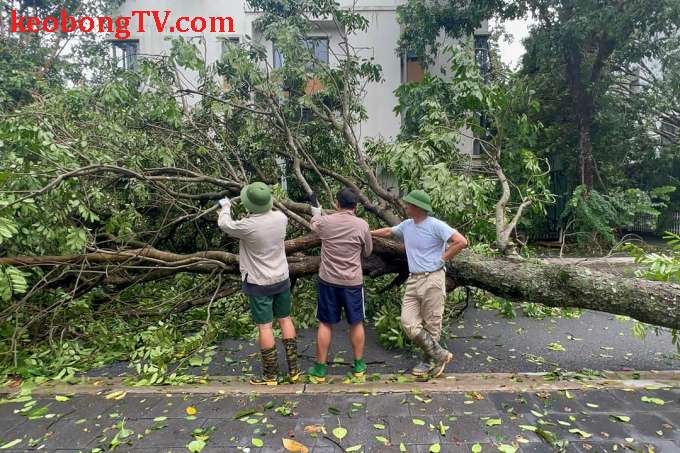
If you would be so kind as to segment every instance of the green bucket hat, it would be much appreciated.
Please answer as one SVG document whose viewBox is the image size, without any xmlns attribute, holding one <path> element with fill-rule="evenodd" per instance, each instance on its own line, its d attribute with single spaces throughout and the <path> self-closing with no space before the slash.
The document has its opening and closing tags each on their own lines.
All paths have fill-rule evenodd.
<svg viewBox="0 0 680 453">
<path fill-rule="evenodd" d="M 411 204 L 429 213 L 432 213 L 433 209 L 432 209 L 430 196 L 426 192 L 422 190 L 413 190 L 407 195 L 403 199 L 404 202 Z"/>
<path fill-rule="evenodd" d="M 265 184 L 261 182 L 256 182 L 242 188 L 241 194 L 241 201 L 249 213 L 260 214 L 268 212 L 272 209 L 273 201 L 269 187 Z"/>
</svg>

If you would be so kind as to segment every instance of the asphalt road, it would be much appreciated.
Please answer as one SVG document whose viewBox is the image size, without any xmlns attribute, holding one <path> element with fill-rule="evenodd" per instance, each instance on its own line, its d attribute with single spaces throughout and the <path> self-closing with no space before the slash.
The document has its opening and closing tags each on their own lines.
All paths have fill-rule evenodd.
<svg viewBox="0 0 680 453">
<path fill-rule="evenodd" d="M 450 372 L 550 372 L 558 368 L 569 371 L 594 370 L 665 370 L 680 369 L 680 358 L 669 331 L 661 330 L 657 334 L 653 331 L 643 340 L 632 334 L 633 321 L 622 320 L 608 314 L 587 311 L 578 319 L 555 318 L 540 320 L 529 318 L 518 312 L 518 317 L 512 320 L 504 318 L 495 311 L 487 311 L 471 308 L 466 311 L 464 318 L 448 326 L 448 338 L 446 343 L 455 356 L 455 361 L 446 370 Z M 208 366 L 189 368 L 188 373 L 214 375 L 245 375 L 258 371 L 259 359 L 257 347 L 253 341 L 227 340 L 218 345 L 216 352 Z M 368 325 L 365 357 L 369 364 L 369 372 L 394 373 L 407 370 L 417 362 L 418 357 L 412 350 L 386 350 L 378 344 L 375 331 Z M 347 326 L 343 323 L 336 328 L 331 349 L 329 374 L 341 374 L 348 373 L 352 355 L 347 335 Z M 303 366 L 310 366 L 315 352 L 315 330 L 307 329 L 299 332 L 299 350 Z M 126 363 L 120 363 L 88 373 L 92 375 L 119 376 L 129 373 Z M 279 348 L 281 366 L 285 363 L 282 347 Z"/>
</svg>

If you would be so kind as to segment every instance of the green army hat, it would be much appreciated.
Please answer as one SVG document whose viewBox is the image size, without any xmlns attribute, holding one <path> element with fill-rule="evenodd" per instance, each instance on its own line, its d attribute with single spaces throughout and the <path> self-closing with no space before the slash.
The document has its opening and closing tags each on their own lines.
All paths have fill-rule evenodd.
<svg viewBox="0 0 680 453">
<path fill-rule="evenodd" d="M 271 210 L 273 205 L 273 199 L 269 187 L 265 184 L 261 182 L 255 182 L 243 188 L 241 192 L 241 201 L 249 213 L 260 214 L 265 213 Z"/>
<path fill-rule="evenodd" d="M 407 195 L 402 199 L 407 203 L 411 204 L 429 213 L 432 213 L 433 209 L 432 209 L 430 196 L 426 192 L 422 190 L 413 190 Z"/>
</svg>

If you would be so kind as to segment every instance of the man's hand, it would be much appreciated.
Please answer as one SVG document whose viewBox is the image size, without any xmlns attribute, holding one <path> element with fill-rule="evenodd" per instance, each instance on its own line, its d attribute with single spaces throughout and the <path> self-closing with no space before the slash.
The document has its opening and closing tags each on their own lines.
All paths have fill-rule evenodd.
<svg viewBox="0 0 680 453">
<path fill-rule="evenodd" d="M 321 216 L 322 214 L 322 209 L 317 197 L 316 193 L 312 192 L 309 196 L 309 202 L 312 214 L 312 216 Z"/>
<path fill-rule="evenodd" d="M 223 198 L 218 202 L 222 209 L 231 209 L 231 200 L 228 198 Z"/>
</svg>

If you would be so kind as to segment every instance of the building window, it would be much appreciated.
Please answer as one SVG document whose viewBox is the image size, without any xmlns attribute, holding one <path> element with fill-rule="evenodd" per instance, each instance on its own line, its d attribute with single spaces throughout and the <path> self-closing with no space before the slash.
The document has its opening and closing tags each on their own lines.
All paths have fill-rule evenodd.
<svg viewBox="0 0 680 453">
<path fill-rule="evenodd" d="M 227 51 L 233 46 L 238 46 L 240 43 L 240 38 L 238 37 L 226 37 L 222 38 L 219 38 L 219 39 L 221 43 L 221 56 L 224 56 Z"/>
<path fill-rule="evenodd" d="M 404 58 L 403 69 L 403 79 L 405 83 L 414 82 L 422 82 L 425 72 L 422 64 L 420 59 L 415 52 L 409 51 Z"/>
<path fill-rule="evenodd" d="M 119 68 L 126 70 L 136 70 L 138 61 L 137 60 L 139 50 L 139 40 L 114 40 L 112 43 L 112 54 L 115 65 Z"/>
<path fill-rule="evenodd" d="M 475 35 L 475 57 L 481 73 L 485 81 L 487 80 L 491 70 L 490 50 L 489 45 L 489 35 Z"/>
<path fill-rule="evenodd" d="M 305 45 L 313 55 L 314 59 L 319 62 L 329 64 L 329 39 L 324 37 L 319 38 L 309 38 L 305 40 Z M 285 57 L 274 44 L 273 55 L 273 64 L 274 68 L 280 68 L 284 66 L 285 62 Z"/>
<path fill-rule="evenodd" d="M 305 40 L 305 44 L 310 51 L 313 55 L 314 59 L 319 62 L 329 64 L 329 38 L 310 38 Z"/>
</svg>

